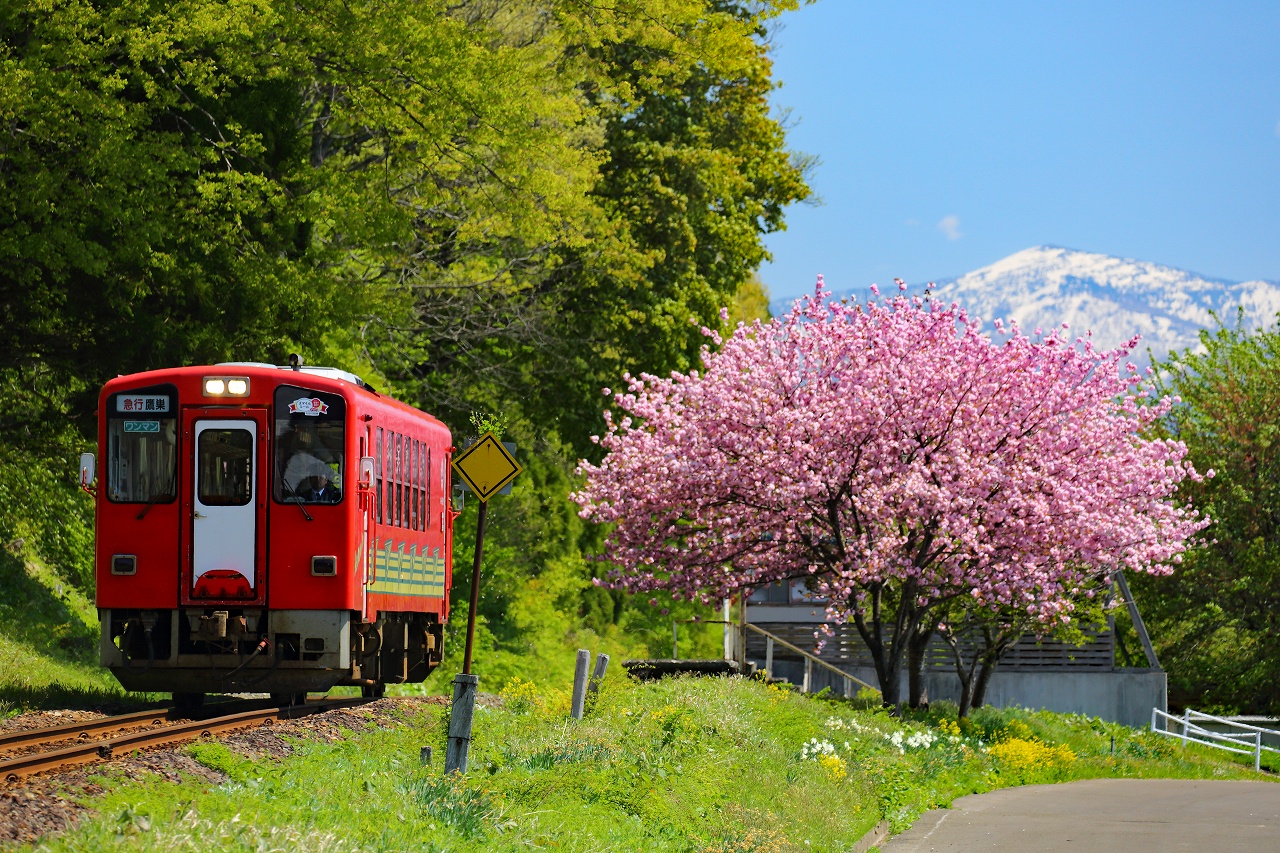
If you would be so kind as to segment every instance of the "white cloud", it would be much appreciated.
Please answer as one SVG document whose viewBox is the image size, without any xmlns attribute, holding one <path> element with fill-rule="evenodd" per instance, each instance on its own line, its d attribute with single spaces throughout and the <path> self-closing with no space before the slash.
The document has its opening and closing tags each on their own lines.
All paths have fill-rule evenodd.
<svg viewBox="0 0 1280 853">
<path fill-rule="evenodd" d="M 960 222 L 958 216 L 952 214 L 944 217 L 937 223 L 937 228 L 945 235 L 948 240 L 954 241 L 960 239 L 962 235 L 960 228 Z"/>
</svg>

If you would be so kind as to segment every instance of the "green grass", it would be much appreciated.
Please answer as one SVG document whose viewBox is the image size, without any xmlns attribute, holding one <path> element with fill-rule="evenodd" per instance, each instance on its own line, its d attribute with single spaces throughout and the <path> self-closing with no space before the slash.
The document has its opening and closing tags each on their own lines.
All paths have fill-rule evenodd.
<svg viewBox="0 0 1280 853">
<path fill-rule="evenodd" d="M 300 849 L 338 853 L 361 850 L 468 851 L 542 849 L 572 851 L 845 851 L 883 818 L 900 831 L 926 808 L 947 804 L 956 796 L 1014 784 L 1107 776 L 1136 777 L 1257 778 L 1243 765 L 1145 733 L 1077 715 L 982 709 L 962 731 L 947 706 L 908 720 L 842 701 L 823 700 L 739 679 L 678 679 L 643 685 L 612 677 L 584 721 L 570 721 L 563 693 L 541 694 L 526 682 L 508 686 L 501 709 L 477 709 L 470 773 L 460 779 L 442 773 L 446 711 L 435 707 L 334 743 L 302 742 L 287 760 L 251 760 L 216 742 L 187 748 L 193 758 L 228 775 L 224 784 L 110 778 L 90 804 L 100 816 L 41 847 L 50 851 L 150 850 L 176 851 Z M 435 765 L 420 765 L 419 748 L 435 747 Z"/>
<path fill-rule="evenodd" d="M 1099 777 L 1255 778 L 1245 757 L 1236 758 L 1090 718 L 1013 709 L 980 709 L 961 725 L 947 703 L 899 720 L 876 708 L 870 696 L 852 704 L 735 679 L 679 679 L 640 685 L 614 671 L 586 721 L 569 721 L 567 695 L 515 680 L 504 690 L 503 708 L 477 711 L 470 775 L 461 779 L 442 774 L 447 717 L 437 706 L 335 744 L 302 741 L 289 759 L 250 760 L 217 742 L 188 746 L 190 756 L 228 776 L 221 786 L 193 779 L 178 786 L 147 775 L 128 778 L 106 767 L 102 792 L 85 801 L 98 814 L 68 834 L 41 842 L 47 851 L 150 850 L 160 851 L 259 850 L 359 851 L 616 850 L 691 851 L 844 851 L 882 820 L 901 831 L 923 811 L 963 795 L 1011 785 Z M 0 715 L 35 708 L 130 704 L 151 697 L 127 696 L 96 662 L 97 614 L 86 596 L 28 550 L 0 552 L 0 655 L 9 664 L 0 671 Z M 559 648 L 536 655 L 538 666 L 514 659 L 482 668 L 490 691 L 514 674 L 536 675 L 544 683 L 566 683 L 573 656 Z M 582 635 L 569 638 L 623 656 L 630 651 L 624 640 Z M 404 691 L 448 690 L 449 664 L 430 682 Z M 566 642 L 564 625 L 549 626 L 543 645 Z M 436 765 L 424 768 L 417 758 L 423 744 L 435 747 Z"/>
<path fill-rule="evenodd" d="M 97 664 L 97 645 L 98 624 L 95 607 L 85 594 L 30 553 L 20 554 L 4 551 L 0 553 L 0 660 L 6 663 L 0 670 L 0 715 L 10 715 L 34 708 L 82 707 L 120 702 L 126 695 L 112 676 Z"/>
</svg>

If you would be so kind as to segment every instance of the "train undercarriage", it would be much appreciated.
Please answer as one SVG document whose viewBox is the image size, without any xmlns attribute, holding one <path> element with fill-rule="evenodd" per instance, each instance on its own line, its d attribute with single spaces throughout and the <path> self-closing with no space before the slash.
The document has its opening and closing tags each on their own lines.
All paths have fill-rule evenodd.
<svg viewBox="0 0 1280 853">
<path fill-rule="evenodd" d="M 326 691 L 338 685 L 359 686 L 365 696 L 380 696 L 388 684 L 422 682 L 441 662 L 443 627 L 435 613 L 383 612 L 372 622 L 351 611 L 275 610 L 264 608 L 182 608 L 153 610 L 101 609 L 100 660 L 128 690 L 173 693 L 179 703 L 197 704 L 205 693 L 267 693 L 283 704 L 299 703 L 309 691 Z"/>
</svg>

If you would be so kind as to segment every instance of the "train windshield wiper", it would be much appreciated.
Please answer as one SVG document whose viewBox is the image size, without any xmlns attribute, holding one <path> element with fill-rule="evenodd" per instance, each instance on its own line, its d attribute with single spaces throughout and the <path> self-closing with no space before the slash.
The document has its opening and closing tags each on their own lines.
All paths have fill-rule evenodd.
<svg viewBox="0 0 1280 853">
<path fill-rule="evenodd" d="M 300 509 L 307 521 L 313 521 L 313 518 L 307 510 L 300 495 L 296 493 L 292 485 L 282 475 L 281 482 L 285 489 L 291 494 L 293 501 Z M 287 499 L 283 502 L 289 502 Z"/>
<path fill-rule="evenodd" d="M 146 505 L 136 516 L 136 520 L 142 520 L 156 503 L 163 498 L 167 498 L 171 497 L 171 489 L 167 489 L 156 493 L 151 497 Z"/>
</svg>

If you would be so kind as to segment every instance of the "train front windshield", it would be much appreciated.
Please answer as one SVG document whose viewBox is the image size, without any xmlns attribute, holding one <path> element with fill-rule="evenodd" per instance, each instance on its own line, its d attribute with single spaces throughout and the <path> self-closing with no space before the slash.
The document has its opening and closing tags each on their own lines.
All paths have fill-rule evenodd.
<svg viewBox="0 0 1280 853">
<path fill-rule="evenodd" d="M 105 460 L 107 496 L 110 501 L 120 503 L 153 503 L 173 501 L 176 497 L 177 452 L 176 389 L 171 386 L 116 393 L 109 398 L 106 410 L 107 424 L 107 443 Z"/>
<path fill-rule="evenodd" d="M 293 386 L 282 386 L 276 390 L 274 397 L 275 469 L 274 496 L 276 501 L 291 503 L 337 503 L 343 499 L 344 478 L 345 402 L 341 396 Z"/>
</svg>

